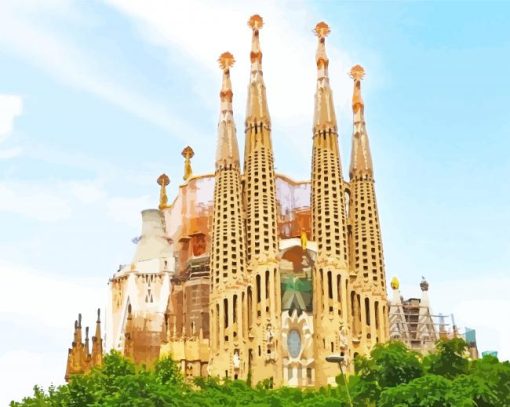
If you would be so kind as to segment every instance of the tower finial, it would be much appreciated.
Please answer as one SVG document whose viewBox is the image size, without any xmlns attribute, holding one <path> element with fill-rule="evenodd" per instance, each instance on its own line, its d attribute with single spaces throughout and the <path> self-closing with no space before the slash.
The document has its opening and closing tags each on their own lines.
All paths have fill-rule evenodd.
<svg viewBox="0 0 510 407">
<path fill-rule="evenodd" d="M 220 95 L 221 106 L 220 111 L 220 116 L 218 126 L 218 138 L 216 158 L 216 167 L 220 166 L 239 165 L 239 155 L 232 106 L 233 94 L 230 76 L 230 68 L 234 65 L 235 61 L 233 55 L 229 52 L 223 52 L 218 59 L 219 65 L 223 72 L 223 77 Z"/>
<path fill-rule="evenodd" d="M 89 339 L 89 328 L 88 325 L 85 329 L 85 342 L 84 344 L 85 348 L 85 352 L 86 356 L 89 356 L 90 352 Z"/>
<path fill-rule="evenodd" d="M 92 338 L 92 342 L 91 365 L 93 366 L 101 365 L 102 361 L 103 352 L 102 345 L 101 328 L 100 311 L 100 307 L 97 310 L 97 317 L 95 330 L 95 334 Z"/>
<path fill-rule="evenodd" d="M 161 210 L 167 208 L 168 208 L 168 199 L 166 191 L 166 187 L 169 185 L 170 181 L 169 177 L 165 174 L 163 173 L 157 178 L 157 182 L 160 187 L 161 187 L 160 192 L 160 200 L 159 209 Z"/>
<path fill-rule="evenodd" d="M 365 124 L 364 111 L 364 104 L 361 92 L 361 81 L 365 75 L 365 69 L 360 65 L 355 65 L 350 70 L 349 75 L 354 81 L 354 86 L 352 99 L 353 119 L 353 123 L 354 127 L 351 154 L 350 175 L 351 179 L 355 177 L 362 178 L 373 177 L 373 168 L 371 155 L 369 145 L 368 136 Z"/>
<path fill-rule="evenodd" d="M 318 42 L 316 54 L 317 74 L 317 86 L 314 119 L 314 131 L 323 130 L 329 128 L 336 130 L 337 126 L 336 117 L 333 103 L 332 92 L 330 87 L 328 70 L 329 62 L 325 47 L 325 38 L 330 34 L 330 29 L 327 23 L 323 22 L 319 22 L 315 27 L 314 32 L 318 38 Z"/>
<path fill-rule="evenodd" d="M 220 90 L 221 110 L 222 112 L 227 111 L 232 111 L 232 104 L 233 94 L 231 82 L 230 77 L 230 68 L 234 65 L 235 61 L 233 55 L 229 52 L 225 52 L 220 55 L 218 61 L 219 65 L 223 72 L 223 78 L 221 92 Z"/>
<path fill-rule="evenodd" d="M 363 79 L 365 75 L 365 71 L 363 67 L 361 65 L 357 64 L 351 68 L 350 74 L 351 78 L 355 80 L 359 80 Z"/>
<path fill-rule="evenodd" d="M 428 291 L 429 287 L 429 284 L 423 275 L 420 283 L 420 287 L 422 291 Z"/>
<path fill-rule="evenodd" d="M 248 22 L 248 24 L 253 30 L 257 30 L 263 27 L 263 19 L 260 15 L 256 14 L 255 14 L 251 16 Z"/>
<path fill-rule="evenodd" d="M 260 45 L 259 31 L 263 26 L 263 20 L 260 15 L 256 14 L 249 18 L 248 24 L 252 31 L 252 39 L 250 55 L 251 66 L 250 73 L 250 80 L 248 90 L 247 106 L 245 124 L 245 131 L 261 125 L 270 131 L 270 117 L 268 109 L 265 86 L 263 78 L 262 63 L 262 53 Z M 245 160 L 247 159 L 247 155 L 253 150 L 254 146 L 248 135 L 245 146 Z M 256 133 L 259 134 L 260 130 Z"/>
<path fill-rule="evenodd" d="M 325 46 L 325 39 L 331 31 L 327 23 L 323 22 L 319 22 L 315 27 L 314 32 L 319 39 L 318 44 L 316 55 L 316 63 L 317 65 L 319 78 L 324 77 L 328 77 L 328 70 L 329 60 L 326 53 Z"/>
<path fill-rule="evenodd" d="M 314 31 L 315 33 L 319 38 L 320 39 L 325 37 L 328 36 L 331 31 L 328 24 L 323 21 L 317 23 L 315 28 Z"/>
<path fill-rule="evenodd" d="M 235 62 L 235 60 L 233 56 L 229 51 L 222 53 L 218 59 L 218 62 L 220 67 L 224 72 L 229 70 L 229 68 L 233 66 Z"/>
<path fill-rule="evenodd" d="M 363 111 L 364 103 L 361 94 L 361 86 L 360 81 L 364 78 L 365 74 L 365 69 L 359 64 L 352 67 L 350 73 L 349 72 L 350 77 L 354 80 L 354 87 L 352 103 L 353 111 L 356 114 L 362 115 Z M 359 119 L 363 119 L 361 116 Z"/>
<path fill-rule="evenodd" d="M 259 31 L 263 26 L 263 18 L 259 15 L 256 14 L 251 16 L 248 22 L 249 27 L 251 28 L 253 32 L 252 39 L 252 43 L 250 57 L 252 66 L 255 64 L 261 64 L 262 60 L 262 53 L 260 48 L 259 39 Z"/>
<path fill-rule="evenodd" d="M 181 155 L 185 158 L 184 171 L 184 175 L 183 177 L 184 181 L 188 180 L 192 175 L 191 158 L 195 155 L 193 150 L 190 146 L 186 146 L 181 153 Z"/>
</svg>

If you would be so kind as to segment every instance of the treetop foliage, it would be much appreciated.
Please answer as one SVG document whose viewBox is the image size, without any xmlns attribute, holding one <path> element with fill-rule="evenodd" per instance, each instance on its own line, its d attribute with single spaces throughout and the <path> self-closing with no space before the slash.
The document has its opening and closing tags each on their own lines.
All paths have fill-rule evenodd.
<svg viewBox="0 0 510 407">
<path fill-rule="evenodd" d="M 345 380 L 340 375 L 337 379 L 338 386 L 318 389 L 272 388 L 271 380 L 251 387 L 249 381 L 231 380 L 221 381 L 217 378 L 196 378 L 193 383 L 185 381 L 177 364 L 169 358 L 162 359 L 151 369 L 137 367 L 118 353 L 112 352 L 105 356 L 102 366 L 94 368 L 89 374 L 73 376 L 68 384 L 44 390 L 35 385 L 32 396 L 24 398 L 21 402 L 11 402 L 11 407 L 116 406 L 152 407 L 171 406 L 195 407 L 280 406 L 330 407 L 349 406 L 348 389 L 353 406 L 382 407 L 469 407 L 510 406 L 510 362 L 499 362 L 496 357 L 488 356 L 471 362 L 466 356 L 467 343 L 459 339 L 438 342 L 435 352 L 424 357 L 410 350 L 402 343 L 394 341 L 375 346 L 369 357 L 356 357 L 355 362 L 356 373 Z"/>
</svg>

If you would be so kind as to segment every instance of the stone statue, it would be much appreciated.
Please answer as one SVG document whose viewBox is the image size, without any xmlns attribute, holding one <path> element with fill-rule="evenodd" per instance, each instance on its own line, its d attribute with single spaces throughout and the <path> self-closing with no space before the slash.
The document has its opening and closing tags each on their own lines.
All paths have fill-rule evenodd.
<svg viewBox="0 0 510 407">
<path fill-rule="evenodd" d="M 240 368 L 240 363 L 241 361 L 238 350 L 235 350 L 233 357 L 233 366 L 236 370 Z"/>
<path fill-rule="evenodd" d="M 347 330 L 343 324 L 340 325 L 339 334 L 339 342 L 340 348 L 343 352 L 344 351 L 348 349 L 348 335 Z"/>
</svg>

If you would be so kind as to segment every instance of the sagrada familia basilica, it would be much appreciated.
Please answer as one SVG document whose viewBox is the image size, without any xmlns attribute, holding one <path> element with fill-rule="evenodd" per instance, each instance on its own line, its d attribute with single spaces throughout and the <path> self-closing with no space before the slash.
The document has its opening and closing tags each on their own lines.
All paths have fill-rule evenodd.
<svg viewBox="0 0 510 407">
<path fill-rule="evenodd" d="M 361 83 L 365 73 L 359 64 L 349 71 L 353 81 L 352 109 L 353 113 L 352 149 L 347 181 L 343 176 L 339 150 L 338 127 L 328 71 L 329 60 L 326 51 L 326 39 L 331 30 L 324 21 L 315 26 L 317 79 L 313 120 L 311 181 L 298 182 L 274 170 L 271 124 L 262 67 L 262 54 L 259 36 L 264 20 L 255 14 L 248 22 L 252 32 L 247 108 L 244 126 L 244 155 L 240 156 L 232 108 L 233 92 L 230 73 L 235 61 L 229 52 L 222 54 L 219 59 L 222 76 L 218 130 L 214 174 L 194 175 L 191 168 L 192 148 L 186 147 L 182 152 L 185 161 L 184 180 L 172 202 L 167 197 L 168 176 L 163 174 L 156 180 L 161 187 L 159 208 L 142 210 L 142 230 L 132 262 L 120 267 L 109 281 L 110 294 L 106 324 L 106 348 L 119 350 L 136 363 L 149 365 L 162 356 L 169 355 L 180 364 L 185 377 L 214 375 L 221 378 L 250 379 L 253 384 L 269 379 L 276 386 L 322 386 L 334 383 L 340 366 L 325 359 L 331 355 L 340 355 L 345 372 L 353 371 L 353 358 L 358 354 L 367 354 L 375 344 L 403 336 L 406 314 L 398 293 L 394 295 L 397 309 L 391 314 L 387 293 L 381 233 L 375 191 L 373 166 L 365 120 Z M 69 353 L 66 377 L 84 372 L 101 363 L 103 348 L 99 314 L 90 354 L 88 332 L 84 343 L 81 336 L 81 319 L 75 323 L 75 338 Z M 416 316 L 428 321 L 414 337 L 419 344 L 422 336 L 435 341 L 435 332 L 428 309 Z M 394 292 L 398 292 L 398 281 L 393 281 Z"/>
</svg>

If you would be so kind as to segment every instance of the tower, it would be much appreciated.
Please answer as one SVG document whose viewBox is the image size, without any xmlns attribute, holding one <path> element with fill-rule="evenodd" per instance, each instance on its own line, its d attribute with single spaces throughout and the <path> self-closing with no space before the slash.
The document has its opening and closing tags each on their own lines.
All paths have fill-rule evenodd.
<svg viewBox="0 0 510 407">
<path fill-rule="evenodd" d="M 314 29 L 319 41 L 316 55 L 317 73 L 317 82 L 313 128 L 313 138 L 311 186 L 312 237 L 317 243 L 318 251 L 314 269 L 313 283 L 314 301 L 314 334 L 316 385 L 321 386 L 334 383 L 335 378 L 340 372 L 337 366 L 326 361 L 327 356 L 333 354 L 343 354 L 348 360 L 349 354 L 347 340 L 349 333 L 347 313 L 347 292 L 349 280 L 344 187 L 339 154 L 337 125 L 331 88 L 329 84 L 328 69 L 329 60 L 325 48 L 325 40 L 330 31 L 326 23 L 320 21 Z"/>
<path fill-rule="evenodd" d="M 246 255 L 245 232 L 242 215 L 242 199 L 240 165 L 238 146 L 232 108 L 233 95 L 230 77 L 230 69 L 235 62 L 232 54 L 225 52 L 219 58 L 220 67 L 223 71 L 223 80 L 220 94 L 221 108 L 218 129 L 218 136 L 215 169 L 214 204 L 210 266 L 211 292 L 210 297 L 211 331 L 209 371 L 214 376 L 237 378 L 247 378 L 246 352 L 246 335 L 247 331 L 245 314 L 246 306 Z"/>
<path fill-rule="evenodd" d="M 96 323 L 95 334 L 92 338 L 92 346 L 91 361 L 93 366 L 99 365 L 102 363 L 103 353 L 103 342 L 101 334 L 101 329 L 100 308 L 97 311 L 97 318 Z"/>
<path fill-rule="evenodd" d="M 271 122 L 267 105 L 266 93 L 262 69 L 262 54 L 259 41 L 259 30 L 264 26 L 261 16 L 253 15 L 248 23 L 252 30 L 251 67 L 245 126 L 244 183 L 244 198 L 246 219 L 248 270 L 250 284 L 247 293 L 249 305 L 249 358 L 254 383 L 271 378 L 277 386 L 281 380 L 281 343 L 279 336 L 281 325 L 281 304 L 279 268 L 277 259 L 278 251 L 277 218 L 273 154 L 271 138 Z"/>
<path fill-rule="evenodd" d="M 433 348 L 433 346 L 437 340 L 437 336 L 430 306 L 429 293 L 428 295 L 429 284 L 423 276 L 420 284 L 420 288 L 422 292 L 422 296 L 420 302 L 417 331 L 417 340 L 420 341 L 423 348 Z"/>
<path fill-rule="evenodd" d="M 400 285 L 399 280 L 394 276 L 391 281 L 392 297 L 389 309 L 389 338 L 393 340 L 400 340 L 405 343 L 410 343 L 410 340 L 408 324 L 406 317 L 406 313 L 400 292 Z"/>
<path fill-rule="evenodd" d="M 352 339 L 354 352 L 368 353 L 374 344 L 388 340 L 388 310 L 383 253 L 379 219 L 374 184 L 373 169 L 368 137 L 365 124 L 364 111 L 364 104 L 361 94 L 361 81 L 365 74 L 364 70 L 360 65 L 356 65 L 350 70 L 350 75 L 354 81 L 354 88 L 352 102 L 354 124 L 353 129 L 350 169 L 350 199 L 349 203 L 350 233 L 349 238 L 351 249 L 350 257 L 351 267 L 355 274 L 355 281 L 351 293 L 353 326 Z"/>
</svg>

